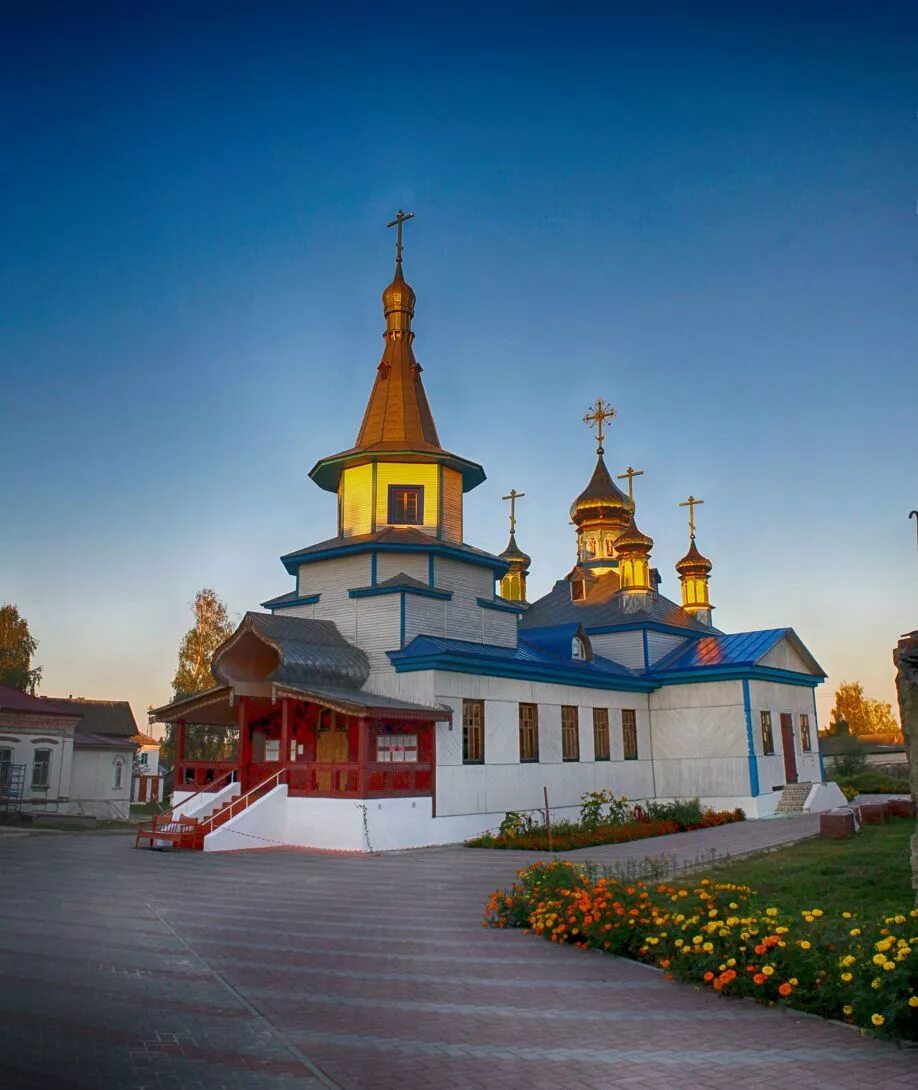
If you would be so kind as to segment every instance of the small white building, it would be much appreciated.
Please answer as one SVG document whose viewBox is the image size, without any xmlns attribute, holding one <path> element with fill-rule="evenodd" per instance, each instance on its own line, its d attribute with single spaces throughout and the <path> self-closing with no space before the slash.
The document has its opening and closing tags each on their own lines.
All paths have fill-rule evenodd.
<svg viewBox="0 0 918 1090">
<path fill-rule="evenodd" d="M 516 543 L 514 510 L 508 547 L 499 556 L 464 542 L 463 495 L 485 479 L 483 468 L 441 446 L 413 352 L 414 291 L 405 283 L 399 258 L 395 278 L 383 293 L 386 344 L 355 445 L 316 463 L 309 476 L 337 496 L 336 535 L 281 557 L 294 586 L 247 616 L 213 659 L 217 688 L 160 708 L 153 718 L 177 724 L 176 801 L 196 832 L 185 841 L 212 851 L 288 843 L 351 850 L 409 847 L 454 842 L 498 825 L 506 812 L 539 809 L 546 798 L 558 816 L 574 817 L 584 793 L 605 788 L 633 800 L 697 798 L 711 808 L 743 808 L 749 817 L 770 817 L 790 784 L 808 808 L 840 799 L 821 785 L 814 690 L 825 674 L 791 628 L 725 635 L 713 625 L 708 586 L 712 566 L 695 545 L 694 498 L 690 497 L 690 548 L 676 565 L 682 603 L 665 598 L 650 557 L 654 542 L 636 526 L 630 466 L 628 495 L 617 487 L 605 465 L 602 426 L 613 415 L 601 401 L 589 417 L 600 429 L 596 467 L 570 511 L 576 534 L 575 566 L 539 601 L 527 602 L 528 557 Z M 222 763 L 186 761 L 185 730 L 196 724 L 239 727 L 239 757 Z"/>
<path fill-rule="evenodd" d="M 88 816 L 109 820 L 126 820 L 130 817 L 131 786 L 138 731 L 128 703 L 36 697 L 5 687 L 0 687 L 0 810 Z"/>
</svg>

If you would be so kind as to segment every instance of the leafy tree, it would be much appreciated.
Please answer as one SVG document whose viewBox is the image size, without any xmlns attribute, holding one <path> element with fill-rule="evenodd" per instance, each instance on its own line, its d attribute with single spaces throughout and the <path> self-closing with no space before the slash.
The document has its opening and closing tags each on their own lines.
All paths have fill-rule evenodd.
<svg viewBox="0 0 918 1090">
<path fill-rule="evenodd" d="M 847 732 L 856 737 L 873 736 L 888 736 L 901 740 L 901 732 L 892 711 L 891 705 L 865 696 L 862 684 L 843 682 L 837 689 L 828 734 L 842 734 Z"/>
<path fill-rule="evenodd" d="M 215 651 L 232 633 L 234 626 L 225 605 L 213 589 L 206 587 L 197 593 L 192 609 L 195 621 L 182 640 L 178 655 L 178 666 L 172 683 L 174 699 L 190 696 L 213 687 L 216 683 L 211 670 L 211 662 Z M 231 729 L 189 723 L 186 733 L 186 758 L 200 760 L 216 760 L 232 755 L 235 748 L 236 732 Z M 161 758 L 167 766 L 173 764 L 175 756 L 174 725 L 168 724 L 161 748 Z"/>
<path fill-rule="evenodd" d="M 0 609 L 0 685 L 8 686 L 33 695 L 41 679 L 42 671 L 41 667 L 32 667 L 32 657 L 38 648 L 38 641 L 31 635 L 27 620 L 21 616 L 17 607 L 12 604 L 5 604 Z"/>
</svg>

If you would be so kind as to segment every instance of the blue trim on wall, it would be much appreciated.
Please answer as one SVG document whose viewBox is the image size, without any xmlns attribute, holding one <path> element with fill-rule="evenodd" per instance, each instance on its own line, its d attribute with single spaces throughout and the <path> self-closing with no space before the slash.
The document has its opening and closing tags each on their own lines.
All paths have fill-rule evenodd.
<svg viewBox="0 0 918 1090">
<path fill-rule="evenodd" d="M 708 681 L 753 679 L 814 688 L 823 682 L 823 678 L 774 668 L 754 666 L 737 666 L 735 667 L 723 667 L 701 668 L 683 671 L 663 672 L 656 674 L 651 673 L 661 686 L 676 684 L 701 683 Z"/>
<path fill-rule="evenodd" d="M 645 670 L 649 670 L 650 666 L 648 640 L 647 630 L 645 627 L 642 631 L 643 642 L 644 664 Z"/>
<path fill-rule="evenodd" d="M 400 648 L 404 648 L 405 644 L 406 628 L 406 594 L 402 591 L 400 605 Z"/>
<path fill-rule="evenodd" d="M 759 781 L 752 720 L 750 688 L 748 679 L 744 679 L 742 683 L 743 702 L 747 741 L 747 747 L 750 787 L 751 794 L 754 798 L 759 795 Z"/>
<path fill-rule="evenodd" d="M 374 586 L 377 584 L 378 556 L 375 550 L 371 555 L 371 585 Z"/>
<path fill-rule="evenodd" d="M 321 597 L 321 593 L 312 595 L 300 596 L 281 602 L 271 605 L 266 602 L 261 603 L 262 608 L 270 609 L 273 612 L 279 609 L 289 608 L 294 606 L 311 605 L 318 603 Z"/>
<path fill-rule="evenodd" d="M 816 742 L 816 750 L 818 755 L 821 781 L 825 784 L 826 778 L 824 759 L 819 740 L 818 714 L 815 697 L 815 690 L 813 696 L 813 724 L 814 732 L 813 737 Z"/>
<path fill-rule="evenodd" d="M 510 568 L 507 562 L 497 557 L 482 553 L 467 552 L 450 546 L 431 538 L 430 544 L 412 544 L 381 542 L 350 543 L 331 547 L 305 555 L 296 553 L 283 555 L 280 560 L 291 575 L 296 575 L 301 565 L 337 557 L 357 554 L 368 551 L 372 553 L 383 552 L 410 554 L 434 552 L 438 555 L 454 558 L 469 564 L 488 568 L 496 572 L 499 578 Z"/>
<path fill-rule="evenodd" d="M 526 607 L 521 605 L 507 603 L 485 598 L 478 597 L 477 604 L 482 608 L 497 611 L 518 614 L 525 612 Z"/>
<path fill-rule="evenodd" d="M 433 598 L 443 600 L 451 600 L 453 596 L 452 592 L 434 588 L 418 587 L 406 584 L 390 584 L 385 586 L 379 585 L 369 587 L 352 589 L 348 591 L 348 597 L 353 598 L 363 598 L 398 593 L 404 594 L 408 593 L 423 597 Z"/>
<path fill-rule="evenodd" d="M 524 664 L 489 663 L 480 659 L 472 660 L 446 652 L 413 658 L 407 662 L 395 660 L 391 651 L 389 657 L 398 673 L 437 670 L 480 676 L 501 677 L 561 684 L 577 687 L 617 691 L 644 692 L 651 691 L 655 686 L 639 680 L 620 677 L 609 677 L 592 674 L 585 676 L 575 667 L 566 669 Z"/>
<path fill-rule="evenodd" d="M 435 555 L 430 552 L 428 559 L 428 579 L 430 588 L 435 586 Z"/>
</svg>

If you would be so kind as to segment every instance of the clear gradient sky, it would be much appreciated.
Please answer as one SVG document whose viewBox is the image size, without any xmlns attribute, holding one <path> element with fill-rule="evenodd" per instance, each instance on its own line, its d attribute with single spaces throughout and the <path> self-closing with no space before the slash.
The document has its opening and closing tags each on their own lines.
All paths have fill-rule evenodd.
<svg viewBox="0 0 918 1090">
<path fill-rule="evenodd" d="M 918 507 L 918 120 L 918 9 L 911 5 L 569 4 L 407 4 L 217 4 L 3 5 L 0 240 L 0 601 L 15 601 L 39 638 L 44 693 L 130 699 L 141 724 L 147 704 L 165 702 L 196 589 L 212 585 L 237 615 L 291 586 L 278 555 L 335 534 L 335 501 L 306 478 L 317 458 L 352 445 L 382 348 L 380 292 L 392 274 L 394 241 L 383 225 L 400 206 L 417 212 L 406 230 L 406 275 L 417 292 L 416 349 L 443 444 L 484 465 L 490 479 L 466 498 L 466 540 L 497 552 L 506 544 L 505 491 L 521 489 L 519 543 L 534 556 L 530 597 L 544 594 L 575 558 L 567 508 L 593 471 L 593 444 L 580 418 L 597 395 L 620 411 L 605 448 L 611 470 L 636 465 L 639 526 L 653 536 L 665 594 L 679 598 L 673 565 L 688 545 L 682 498 L 700 495 L 698 544 L 713 561 L 715 623 L 731 631 L 793 625 L 831 676 L 820 692 L 823 721 L 837 682 L 859 679 L 871 695 L 893 701 L 891 649 L 899 634 L 918 625 L 918 552 L 909 510 Z"/>
</svg>

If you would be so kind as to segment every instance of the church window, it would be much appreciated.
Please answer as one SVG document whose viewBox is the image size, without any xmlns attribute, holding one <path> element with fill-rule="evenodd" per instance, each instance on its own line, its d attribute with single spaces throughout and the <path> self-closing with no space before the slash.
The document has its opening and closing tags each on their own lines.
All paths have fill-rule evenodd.
<svg viewBox="0 0 918 1090">
<path fill-rule="evenodd" d="M 51 749 L 35 749 L 31 785 L 34 788 L 48 788 L 50 780 L 50 768 L 52 753 Z"/>
<path fill-rule="evenodd" d="M 388 493 L 388 523 L 395 525 L 423 525 L 423 486 L 390 485 Z"/>
<path fill-rule="evenodd" d="M 579 637 L 575 636 L 572 640 L 572 658 L 581 661 L 585 661 L 588 657 L 584 641 Z"/>
<path fill-rule="evenodd" d="M 623 755 L 625 760 L 638 760 L 638 749 L 636 715 L 636 711 L 632 709 L 622 709 L 622 716 Z"/>
<path fill-rule="evenodd" d="M 593 708 L 594 760 L 599 761 L 610 761 L 609 713 L 607 708 Z"/>
<path fill-rule="evenodd" d="M 519 734 L 520 762 L 525 763 L 539 762 L 538 713 L 538 706 L 534 704 L 528 704 L 520 703 L 519 708 Z"/>
<path fill-rule="evenodd" d="M 0 748 L 0 787 L 9 787 L 11 782 L 12 748 Z"/>
<path fill-rule="evenodd" d="M 771 715 L 771 711 L 760 711 L 763 748 L 763 755 L 773 755 L 775 751 L 774 746 L 774 740 Z"/>
<path fill-rule="evenodd" d="M 122 789 L 124 785 L 124 771 L 125 763 L 123 759 L 117 758 L 114 763 L 113 776 L 113 789 L 118 790 Z"/>
<path fill-rule="evenodd" d="M 572 601 L 581 601 L 585 599 L 586 595 L 586 584 L 584 578 L 578 578 L 571 581 L 571 595 Z"/>
<path fill-rule="evenodd" d="M 812 744 L 810 731 L 809 718 L 807 714 L 800 714 L 800 729 L 802 749 L 803 752 L 812 752 Z"/>
<path fill-rule="evenodd" d="M 463 764 L 484 764 L 484 702 L 479 700 L 463 700 Z"/>
<path fill-rule="evenodd" d="M 562 706 L 561 711 L 562 737 L 562 761 L 580 761 L 578 710 L 577 706 Z"/>
</svg>

